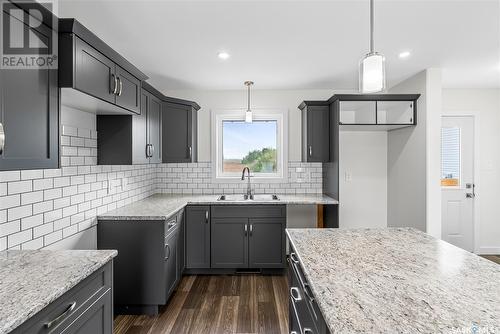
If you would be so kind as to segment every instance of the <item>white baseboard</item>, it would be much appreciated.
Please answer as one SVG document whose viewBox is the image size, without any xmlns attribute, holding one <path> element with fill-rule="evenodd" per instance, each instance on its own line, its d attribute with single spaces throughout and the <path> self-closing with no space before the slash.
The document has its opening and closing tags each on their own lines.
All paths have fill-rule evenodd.
<svg viewBox="0 0 500 334">
<path fill-rule="evenodd" d="M 500 247 L 480 247 L 476 249 L 475 253 L 479 255 L 500 255 Z"/>
</svg>

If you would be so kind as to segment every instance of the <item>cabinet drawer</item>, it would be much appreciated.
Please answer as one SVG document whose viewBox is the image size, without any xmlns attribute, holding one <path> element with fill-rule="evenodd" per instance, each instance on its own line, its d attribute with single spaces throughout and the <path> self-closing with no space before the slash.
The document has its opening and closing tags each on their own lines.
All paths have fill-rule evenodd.
<svg viewBox="0 0 500 334">
<path fill-rule="evenodd" d="M 168 234 L 175 229 L 178 224 L 178 215 L 176 214 L 165 221 L 165 229 L 166 235 Z"/>
<path fill-rule="evenodd" d="M 236 218 L 265 218 L 286 217 L 286 205 L 256 205 L 250 204 L 248 205 L 216 205 L 212 206 L 211 211 L 212 217 L 217 218 L 229 218 L 227 217 Z"/>
<path fill-rule="evenodd" d="M 23 324 L 13 331 L 13 333 L 60 333 L 74 321 L 84 313 L 86 309 L 102 296 L 112 289 L 112 263 L 110 262 L 80 283 Z"/>
<path fill-rule="evenodd" d="M 293 304 L 297 312 L 302 333 L 306 333 L 310 334 L 317 333 L 324 333 L 326 329 L 326 324 L 325 324 L 319 309 L 315 301 L 311 291 L 294 253 L 291 253 L 289 260 L 290 266 L 289 270 L 290 294 L 291 303 Z"/>
</svg>

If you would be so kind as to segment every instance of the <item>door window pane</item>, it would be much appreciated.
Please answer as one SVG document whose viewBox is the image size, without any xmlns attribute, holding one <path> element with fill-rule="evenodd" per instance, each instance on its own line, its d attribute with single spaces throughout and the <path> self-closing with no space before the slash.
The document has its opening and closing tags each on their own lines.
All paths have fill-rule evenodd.
<svg viewBox="0 0 500 334">
<path fill-rule="evenodd" d="M 460 166 L 461 162 L 460 153 L 460 128 L 452 127 L 454 128 L 442 128 L 441 135 L 441 185 L 445 187 L 455 187 L 460 185 Z"/>
<path fill-rule="evenodd" d="M 222 121 L 222 158 L 223 162 L 222 173 L 240 173 L 244 167 L 248 167 L 252 173 L 276 173 L 278 168 L 277 163 L 277 153 L 278 125 L 276 120 L 263 121 L 259 120 L 248 123 L 242 121 Z"/>
</svg>

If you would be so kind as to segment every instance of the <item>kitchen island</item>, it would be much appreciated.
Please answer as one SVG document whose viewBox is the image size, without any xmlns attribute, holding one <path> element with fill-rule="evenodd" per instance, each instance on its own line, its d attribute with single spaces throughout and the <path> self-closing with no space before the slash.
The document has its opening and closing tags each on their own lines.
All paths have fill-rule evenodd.
<svg viewBox="0 0 500 334">
<path fill-rule="evenodd" d="M 114 250 L 32 250 L 20 251 L 15 250 L 0 252 L 0 334 L 9 333 L 44 333 L 52 331 L 70 333 L 78 332 L 87 333 L 98 331 L 111 334 L 112 330 L 112 260 L 118 253 Z"/>
<path fill-rule="evenodd" d="M 291 267 L 295 262 L 307 291 L 301 296 L 292 293 L 292 307 L 294 298 L 301 297 L 311 302 L 309 309 L 319 309 L 321 319 L 317 332 L 346 333 L 495 333 L 500 330 L 500 266 L 422 232 L 409 228 L 386 228 L 382 229 L 286 229 L 292 250 L 290 258 Z M 303 331 L 305 324 L 295 324 Z M 320 324 L 325 323 L 323 331 Z M 291 318 L 292 331 L 294 325 Z M 299 315 L 298 323 L 302 322 Z"/>
</svg>

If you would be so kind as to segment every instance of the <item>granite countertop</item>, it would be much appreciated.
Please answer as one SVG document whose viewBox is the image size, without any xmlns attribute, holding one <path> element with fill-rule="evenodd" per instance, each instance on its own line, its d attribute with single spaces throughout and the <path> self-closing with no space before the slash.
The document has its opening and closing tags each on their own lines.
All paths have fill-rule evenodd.
<svg viewBox="0 0 500 334">
<path fill-rule="evenodd" d="M 105 220 L 133 220 L 137 219 L 146 220 L 162 220 L 167 219 L 188 204 L 209 205 L 213 204 L 222 205 L 247 205 L 266 204 L 275 205 L 292 204 L 296 205 L 313 204 L 338 204 L 338 201 L 325 195 L 278 195 L 279 200 L 271 201 L 260 201 L 256 200 L 248 201 L 229 201 L 231 200 L 220 201 L 216 199 L 221 195 L 179 195 L 157 194 L 145 199 L 102 214 L 98 215 L 98 219 Z"/>
<path fill-rule="evenodd" d="M 117 250 L 34 250 L 18 251 L 0 251 L 0 334 L 8 333 L 17 327 L 100 268 L 117 255 Z"/>
<path fill-rule="evenodd" d="M 494 263 L 416 230 L 408 228 L 388 228 L 384 229 L 287 229 L 287 234 L 302 265 L 304 273 L 331 333 L 495 333 L 500 331 L 500 266 Z"/>
</svg>

